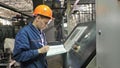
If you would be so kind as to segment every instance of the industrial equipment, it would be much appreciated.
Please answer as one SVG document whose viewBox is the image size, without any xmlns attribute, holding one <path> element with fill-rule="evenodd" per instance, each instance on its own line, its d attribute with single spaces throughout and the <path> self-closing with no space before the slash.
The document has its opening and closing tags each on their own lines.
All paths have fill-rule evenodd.
<svg viewBox="0 0 120 68">
<path fill-rule="evenodd" d="M 60 59 L 62 60 L 61 62 L 61 66 L 62 64 L 63 68 L 85 68 L 89 63 L 95 55 L 96 53 L 96 25 L 95 21 L 90 21 L 92 22 L 81 23 L 76 26 L 72 31 L 64 43 L 64 44 L 57 45 L 53 46 L 51 46 L 49 51 L 48 52 L 47 56 L 50 57 L 52 57 L 48 59 L 50 60 L 52 58 L 53 60 L 52 60 L 47 63 L 49 64 L 49 62 L 53 62 L 52 63 L 54 62 L 52 61 Z M 55 65 L 48 65 L 51 66 L 50 68 L 54 68 L 55 66 Z M 58 58 L 59 59 L 54 59 L 55 58 L 56 58 L 57 55 Z M 62 56 L 62 58 L 60 57 L 58 57 L 58 56 Z"/>
</svg>

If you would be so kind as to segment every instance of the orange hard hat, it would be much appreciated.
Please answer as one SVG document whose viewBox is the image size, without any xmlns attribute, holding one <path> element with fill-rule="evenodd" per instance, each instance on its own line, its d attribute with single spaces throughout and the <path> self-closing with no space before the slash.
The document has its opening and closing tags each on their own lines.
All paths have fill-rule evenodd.
<svg viewBox="0 0 120 68">
<path fill-rule="evenodd" d="M 33 13 L 34 15 L 38 15 L 38 14 L 48 17 L 52 18 L 52 12 L 51 8 L 46 5 L 39 5 L 34 9 Z"/>
</svg>

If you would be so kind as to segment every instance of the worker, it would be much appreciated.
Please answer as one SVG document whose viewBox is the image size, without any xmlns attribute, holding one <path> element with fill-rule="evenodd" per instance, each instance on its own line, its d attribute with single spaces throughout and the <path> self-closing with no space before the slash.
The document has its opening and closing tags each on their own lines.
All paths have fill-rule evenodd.
<svg viewBox="0 0 120 68">
<path fill-rule="evenodd" d="M 33 13 L 34 17 L 35 17 L 32 23 L 30 23 L 21 29 L 17 34 L 15 38 L 15 44 L 13 52 L 13 57 L 16 61 L 20 63 L 20 67 L 23 68 L 47 68 L 47 66 L 46 55 L 49 49 L 49 46 L 47 44 L 45 34 L 43 31 L 47 26 L 50 21 L 51 21 L 52 17 L 52 10 L 46 5 L 39 5 L 34 9 Z"/>
</svg>

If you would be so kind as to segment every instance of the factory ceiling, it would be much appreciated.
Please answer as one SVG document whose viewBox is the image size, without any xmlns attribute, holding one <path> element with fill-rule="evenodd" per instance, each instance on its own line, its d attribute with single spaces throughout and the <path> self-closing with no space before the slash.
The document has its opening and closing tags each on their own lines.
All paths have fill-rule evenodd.
<svg viewBox="0 0 120 68">
<path fill-rule="evenodd" d="M 34 1 L 36 0 L 0 0 L 0 18 L 6 18 L 10 19 L 10 18 L 20 14 L 27 16 L 31 16 L 32 14 L 32 12 L 35 6 L 34 5 L 33 1 Z M 43 1 L 45 1 L 43 2 L 47 4 L 53 9 L 61 9 L 66 8 L 64 6 L 67 2 L 67 0 L 42 0 Z M 83 3 L 95 3 L 95 0 L 70 0 L 72 5 L 73 4 L 76 2 L 78 2 L 78 4 Z M 56 8 L 53 6 L 60 6 L 63 8 L 58 8 L 60 7 Z M 60 5 L 59 2 L 57 1 L 61 1 Z M 41 0 L 37 0 L 37 1 L 41 1 Z"/>
<path fill-rule="evenodd" d="M 10 18 L 15 16 L 19 14 L 18 12 L 22 12 L 26 14 L 31 14 L 33 7 L 32 7 L 33 6 L 32 0 L 0 0 L 0 17 L 4 17 L 4 18 Z M 13 10 L 16 10 L 16 11 L 13 11 L 8 9 L 13 9 Z M 5 6 L 6 8 L 4 8 Z M 19 11 L 17 12 L 17 11 Z"/>
<path fill-rule="evenodd" d="M 51 9 L 53 7 L 54 3 L 52 0 L 0 0 L 0 17 L 3 18 L 10 18 L 15 16 L 19 14 L 25 15 L 25 16 L 29 15 L 32 16 L 32 12 L 36 4 L 37 4 L 42 1 L 44 1 L 44 3 L 49 5 L 50 7 L 51 5 Z M 64 1 L 65 0 L 61 0 L 62 4 Z"/>
</svg>

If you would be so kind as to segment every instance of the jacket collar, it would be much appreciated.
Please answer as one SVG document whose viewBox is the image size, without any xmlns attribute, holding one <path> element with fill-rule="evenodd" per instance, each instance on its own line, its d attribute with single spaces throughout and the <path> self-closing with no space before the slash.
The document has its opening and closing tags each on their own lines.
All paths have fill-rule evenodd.
<svg viewBox="0 0 120 68">
<path fill-rule="evenodd" d="M 31 27 L 29 28 L 31 28 L 36 32 L 41 34 L 42 32 L 42 30 L 40 30 L 37 28 L 30 22 L 28 25 Z"/>
</svg>

